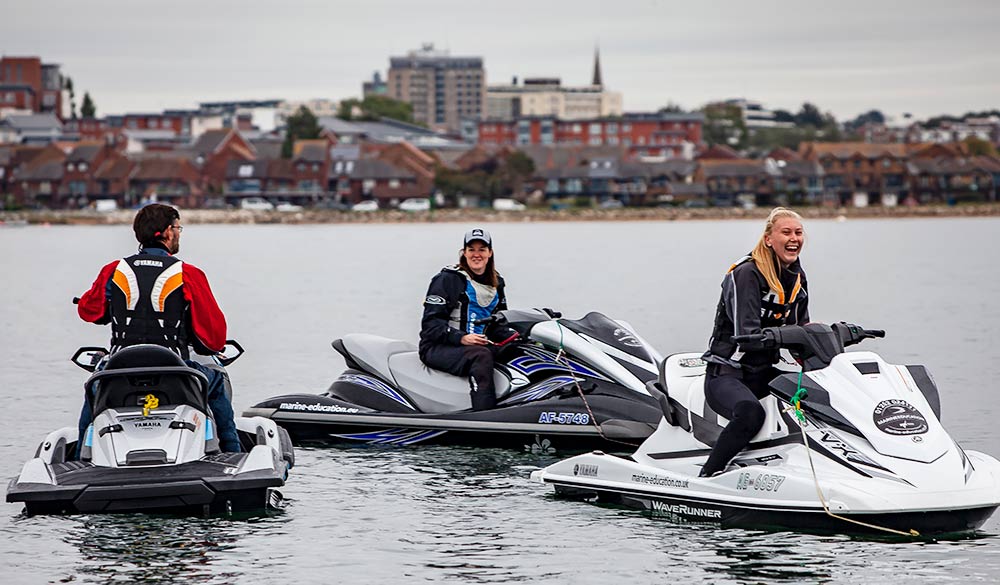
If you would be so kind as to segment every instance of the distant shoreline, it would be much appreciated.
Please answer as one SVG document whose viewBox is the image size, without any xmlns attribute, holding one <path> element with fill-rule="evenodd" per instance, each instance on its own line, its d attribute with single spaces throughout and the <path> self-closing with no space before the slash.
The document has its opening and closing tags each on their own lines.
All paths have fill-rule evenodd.
<svg viewBox="0 0 1000 585">
<path fill-rule="evenodd" d="M 183 222 L 195 224 L 263 224 L 402 223 L 456 223 L 616 221 L 663 221 L 751 219 L 765 218 L 770 208 L 760 207 L 754 209 L 728 208 L 644 208 L 559 210 L 531 209 L 524 211 L 496 211 L 488 209 L 444 209 L 431 212 L 407 212 L 392 210 L 373 212 L 344 212 L 328 210 L 306 210 L 299 212 L 255 212 L 243 210 L 181 210 Z M 969 217 L 1000 217 L 1000 202 L 951 206 L 941 205 L 854 208 L 850 207 L 800 207 L 795 209 L 806 218 L 815 219 Z M 135 210 L 104 212 L 74 210 L 70 211 L 0 211 L 0 225 L 111 225 L 132 224 Z"/>
</svg>

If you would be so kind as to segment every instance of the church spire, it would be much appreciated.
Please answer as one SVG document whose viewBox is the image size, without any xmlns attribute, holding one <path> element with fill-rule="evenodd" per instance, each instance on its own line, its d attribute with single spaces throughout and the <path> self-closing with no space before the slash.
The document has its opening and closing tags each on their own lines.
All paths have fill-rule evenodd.
<svg viewBox="0 0 1000 585">
<path fill-rule="evenodd" d="M 595 46 L 595 51 L 594 66 L 592 84 L 599 87 L 603 86 L 602 79 L 600 64 L 599 51 L 599 47 Z"/>
</svg>

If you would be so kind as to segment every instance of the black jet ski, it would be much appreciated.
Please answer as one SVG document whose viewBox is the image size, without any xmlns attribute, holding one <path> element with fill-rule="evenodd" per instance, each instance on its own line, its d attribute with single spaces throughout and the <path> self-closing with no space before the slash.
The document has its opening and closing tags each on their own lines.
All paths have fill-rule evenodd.
<svg viewBox="0 0 1000 585">
<path fill-rule="evenodd" d="M 803 370 L 781 374 L 770 383 L 771 394 L 762 401 L 767 415 L 762 429 L 724 471 L 709 478 L 698 475 L 726 421 L 705 403 L 704 382 L 705 364 L 698 353 L 672 355 L 665 360 L 660 378 L 649 387 L 661 404 L 663 418 L 656 432 L 628 459 L 596 452 L 570 458 L 531 473 L 534 480 L 554 486 L 557 494 L 644 509 L 656 517 L 682 522 L 711 522 L 727 526 L 777 528 L 824 532 L 913 536 L 971 532 L 982 526 L 1000 504 L 1000 461 L 986 454 L 963 450 L 940 424 L 941 401 L 934 380 L 922 365 L 892 365 L 873 352 L 844 352 L 844 347 L 885 333 L 847 324 L 770 327 L 759 334 L 737 337 L 742 349 L 785 348 L 803 360 Z"/>
<path fill-rule="evenodd" d="M 106 357 L 106 366 L 88 379 L 86 386 L 94 418 L 78 450 L 78 427 L 65 427 L 49 434 L 7 489 L 6 502 L 24 502 L 27 514 L 127 512 L 168 512 L 229 513 L 277 507 L 282 501 L 277 488 L 283 485 L 295 458 L 288 434 L 268 418 L 235 418 L 244 453 L 221 453 L 212 415 L 206 403 L 208 383 L 204 374 L 186 365 L 175 353 L 157 345 L 137 345 L 121 349 L 109 357 L 103 348 L 79 348 L 72 361 L 92 373 Z M 218 366 L 227 365 L 243 354 L 237 342 L 226 342 L 238 352 L 230 357 L 216 358 Z"/>
<path fill-rule="evenodd" d="M 503 346 L 497 356 L 494 377 L 499 406 L 488 411 L 471 411 L 469 380 L 425 367 L 412 343 L 366 334 L 347 335 L 332 344 L 349 366 L 323 394 L 297 394 L 273 397 L 245 411 L 244 415 L 268 417 L 285 427 L 295 440 L 320 438 L 383 444 L 446 443 L 512 447 L 548 453 L 558 450 L 584 450 L 596 447 L 617 451 L 633 448 L 653 432 L 661 416 L 658 405 L 645 388 L 646 382 L 656 379 L 658 353 L 627 324 L 593 312 L 578 320 L 560 319 L 558 313 L 540 309 L 501 311 L 483 322 L 515 330 L 518 340 Z"/>
</svg>

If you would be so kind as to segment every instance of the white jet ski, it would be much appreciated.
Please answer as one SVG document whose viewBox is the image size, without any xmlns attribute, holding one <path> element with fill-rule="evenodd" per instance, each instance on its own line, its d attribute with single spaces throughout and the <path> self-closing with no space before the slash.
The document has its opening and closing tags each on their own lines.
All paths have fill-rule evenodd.
<svg viewBox="0 0 1000 585">
<path fill-rule="evenodd" d="M 936 384 L 924 366 L 891 365 L 873 352 L 844 352 L 844 347 L 885 333 L 839 322 L 833 325 L 813 324 L 764 329 L 760 334 L 735 338 L 743 349 L 785 348 L 802 361 L 804 371 L 784 373 L 771 381 L 771 394 L 762 401 L 767 415 L 763 428 L 721 474 L 708 478 L 697 477 L 726 421 L 706 404 L 704 390 L 705 362 L 695 353 L 671 355 L 662 363 L 658 380 L 647 385 L 665 414 L 656 431 L 627 459 L 596 452 L 569 458 L 532 473 L 532 480 L 554 485 L 557 494 L 638 508 L 677 522 L 714 522 L 723 525 L 843 533 L 895 532 L 910 535 L 935 535 L 972 532 L 984 524 L 1000 503 L 1000 462 L 986 454 L 963 450 L 940 424 L 940 400 Z M 798 413 L 792 404 L 806 392 Z"/>
<path fill-rule="evenodd" d="M 188 366 L 168 349 L 154 345 L 135 345 L 121 349 L 109 358 L 104 369 L 93 374 L 86 384 L 94 418 L 81 447 L 77 446 L 79 430 L 74 426 L 52 431 L 8 486 L 6 501 L 24 503 L 27 514 L 129 512 L 176 512 L 221 513 L 244 512 L 278 506 L 282 498 L 278 491 L 294 462 L 294 451 L 287 433 L 272 421 L 264 418 L 237 417 L 235 422 L 243 453 L 220 452 L 216 427 L 206 400 L 208 385 L 205 374 Z M 108 352 L 102 348 L 80 348 L 72 360 L 79 366 L 92 372 Z M 227 341 L 240 352 L 217 363 L 227 365 L 243 353 L 238 343 Z"/>
</svg>

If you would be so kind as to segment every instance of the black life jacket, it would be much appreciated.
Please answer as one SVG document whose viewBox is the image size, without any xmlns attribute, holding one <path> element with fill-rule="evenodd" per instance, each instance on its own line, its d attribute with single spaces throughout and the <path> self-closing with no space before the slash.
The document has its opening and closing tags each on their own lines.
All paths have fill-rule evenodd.
<svg viewBox="0 0 1000 585">
<path fill-rule="evenodd" d="M 147 343 L 163 346 L 176 352 L 184 359 L 188 358 L 186 323 L 187 304 L 183 294 L 182 262 L 171 256 L 139 253 L 119 261 L 109 285 L 111 326 L 112 330 L 111 349 L 112 353 L 123 347 Z"/>
</svg>

